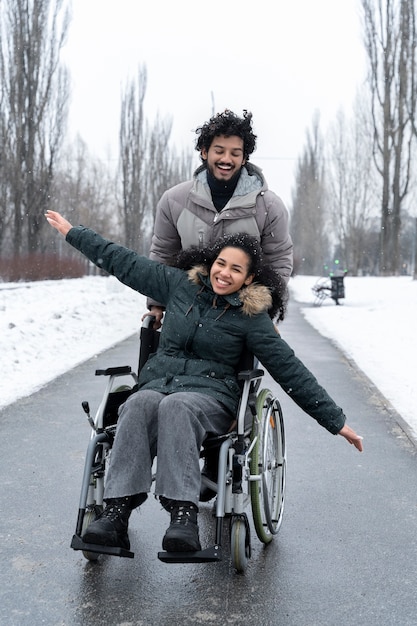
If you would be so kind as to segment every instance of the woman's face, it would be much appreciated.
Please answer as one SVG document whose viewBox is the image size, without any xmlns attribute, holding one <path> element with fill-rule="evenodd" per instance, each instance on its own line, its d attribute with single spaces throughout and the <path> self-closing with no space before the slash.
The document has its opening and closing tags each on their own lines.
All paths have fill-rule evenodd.
<svg viewBox="0 0 417 626">
<path fill-rule="evenodd" d="M 210 279 L 212 286 L 214 292 L 219 295 L 228 295 L 237 292 L 244 285 L 248 285 L 252 282 L 254 275 L 247 272 L 249 271 L 250 259 L 245 251 L 239 248 L 231 247 L 227 247 L 222 249 L 212 266 L 210 272 Z"/>
</svg>

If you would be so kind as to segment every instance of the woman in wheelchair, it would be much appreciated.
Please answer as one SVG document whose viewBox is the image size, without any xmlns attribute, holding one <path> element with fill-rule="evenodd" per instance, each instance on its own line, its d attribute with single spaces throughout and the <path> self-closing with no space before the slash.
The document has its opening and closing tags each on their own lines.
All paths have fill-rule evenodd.
<svg viewBox="0 0 417 626">
<path fill-rule="evenodd" d="M 179 256 L 179 267 L 167 267 L 107 240 L 88 228 L 74 227 L 57 212 L 47 211 L 46 216 L 49 223 L 90 260 L 131 288 L 164 304 L 166 312 L 158 349 L 140 372 L 137 392 L 133 393 L 121 407 L 105 489 L 106 507 L 99 517 L 89 525 L 82 538 L 86 543 L 129 548 L 128 522 L 131 511 L 144 502 L 151 488 L 153 459 L 158 455 L 155 490 L 163 506 L 171 515 L 171 522 L 163 539 L 163 549 L 169 552 L 196 551 L 201 550 L 197 521 L 200 486 L 200 449 L 207 433 L 225 434 L 235 418 L 240 393 L 236 372 L 241 354 L 246 350 L 253 353 L 288 395 L 309 415 L 332 434 L 340 434 L 362 452 L 362 438 L 345 424 L 345 415 L 279 334 L 271 318 L 277 315 L 283 320 L 285 310 L 286 290 L 278 275 L 263 264 L 259 245 L 253 237 L 241 234 L 226 236 L 209 249 L 186 251 Z"/>
</svg>

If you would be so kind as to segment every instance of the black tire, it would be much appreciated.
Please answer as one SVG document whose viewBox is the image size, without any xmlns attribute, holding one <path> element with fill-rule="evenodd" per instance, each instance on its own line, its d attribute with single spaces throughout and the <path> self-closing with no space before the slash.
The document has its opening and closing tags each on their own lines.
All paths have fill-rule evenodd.
<svg viewBox="0 0 417 626">
<path fill-rule="evenodd" d="M 241 516 L 232 517 L 231 524 L 231 537 L 230 541 L 231 547 L 231 558 L 233 567 L 239 572 L 244 572 L 247 566 L 248 561 L 250 557 L 250 542 L 249 529 L 245 520 Z"/>
<path fill-rule="evenodd" d="M 259 394 L 257 400 L 257 414 L 254 420 L 252 431 L 252 441 L 255 441 L 251 456 L 250 467 L 251 481 L 250 485 L 251 503 L 255 530 L 260 541 L 265 544 L 269 543 L 277 533 L 281 525 L 284 507 L 286 464 L 285 435 L 282 411 L 279 403 L 269 390 L 263 389 Z"/>
</svg>

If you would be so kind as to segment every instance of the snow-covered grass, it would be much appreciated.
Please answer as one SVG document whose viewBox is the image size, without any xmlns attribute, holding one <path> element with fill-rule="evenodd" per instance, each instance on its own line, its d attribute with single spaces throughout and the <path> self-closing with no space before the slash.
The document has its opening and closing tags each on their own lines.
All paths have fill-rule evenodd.
<svg viewBox="0 0 417 626">
<path fill-rule="evenodd" d="M 313 306 L 314 297 L 311 289 L 317 279 L 307 276 L 298 276 L 290 280 L 291 296 L 303 305 L 302 311 L 307 321 L 324 336 L 333 340 L 347 356 L 354 360 L 408 424 L 413 434 L 417 436 L 417 368 L 416 364 L 417 346 L 417 281 L 413 281 L 411 277 L 344 277 L 346 298 L 340 301 L 342 306 L 336 306 L 332 300 L 326 299 L 320 307 Z"/>
<path fill-rule="evenodd" d="M 0 380 L 0 408 L 23 396 L 30 394 L 54 378 L 89 358 L 137 332 L 142 313 L 146 310 L 144 297 L 123 286 L 115 278 L 87 277 L 78 279 L 29 283 L 0 283 L 0 349 L 2 364 Z M 319 307 L 313 306 L 314 297 L 311 289 L 317 277 L 298 276 L 290 280 L 291 297 L 300 302 L 306 319 L 323 335 L 335 341 L 347 356 L 355 361 L 401 415 L 417 438 L 417 386 L 416 382 L 417 328 L 417 282 L 408 277 L 388 278 L 364 277 L 345 277 L 346 297 L 338 307 L 329 298 Z"/>
</svg>

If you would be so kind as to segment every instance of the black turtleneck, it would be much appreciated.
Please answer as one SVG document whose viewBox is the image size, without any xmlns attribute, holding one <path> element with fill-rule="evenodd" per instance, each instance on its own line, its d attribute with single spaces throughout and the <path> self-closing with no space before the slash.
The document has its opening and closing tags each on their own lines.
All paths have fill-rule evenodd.
<svg viewBox="0 0 417 626">
<path fill-rule="evenodd" d="M 211 192 L 213 204 L 219 213 L 225 206 L 232 196 L 237 185 L 241 173 L 240 169 L 229 181 L 220 181 L 215 178 L 211 172 L 207 168 L 207 179 Z"/>
</svg>

